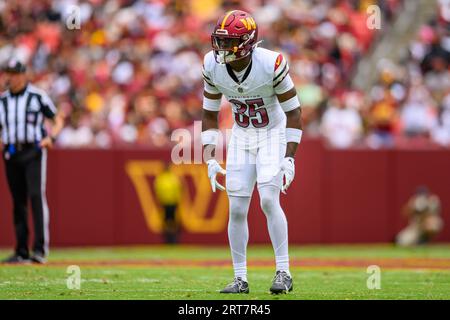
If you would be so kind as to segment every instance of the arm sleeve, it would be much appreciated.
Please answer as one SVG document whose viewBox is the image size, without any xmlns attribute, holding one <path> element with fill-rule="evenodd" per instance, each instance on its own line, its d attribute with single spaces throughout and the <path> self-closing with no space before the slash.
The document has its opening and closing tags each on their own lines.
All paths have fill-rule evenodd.
<svg viewBox="0 0 450 320">
<path fill-rule="evenodd" d="M 39 101 L 41 105 L 41 110 L 45 117 L 51 119 L 53 119 L 57 113 L 57 110 L 54 104 L 48 95 L 44 93 L 40 96 Z"/>
</svg>

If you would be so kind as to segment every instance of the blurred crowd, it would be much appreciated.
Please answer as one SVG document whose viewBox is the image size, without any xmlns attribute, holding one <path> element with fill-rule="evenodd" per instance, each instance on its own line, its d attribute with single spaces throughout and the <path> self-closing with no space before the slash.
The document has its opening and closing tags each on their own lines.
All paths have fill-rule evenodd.
<svg viewBox="0 0 450 320">
<path fill-rule="evenodd" d="M 210 35 L 218 16 L 226 10 L 240 8 L 252 13 L 259 26 L 263 47 L 283 52 L 289 61 L 293 78 L 301 100 L 306 134 L 312 136 L 324 136 L 331 145 L 342 148 L 358 145 L 367 145 L 374 148 L 389 147 L 411 140 L 431 142 L 445 146 L 450 146 L 450 78 L 449 69 L 450 37 L 448 0 L 439 0 L 442 7 L 437 18 L 422 27 L 416 39 L 411 43 L 407 60 L 397 64 L 387 61 L 380 61 L 380 80 L 367 95 L 351 87 L 356 64 L 362 56 L 371 50 L 378 37 L 389 28 L 370 30 L 366 27 L 368 5 L 380 5 L 384 25 L 388 26 L 402 9 L 403 0 L 186 0 L 22 0 L 18 1 L 0 0 L 0 66 L 13 56 L 29 64 L 32 81 L 49 93 L 66 118 L 66 125 L 57 143 L 62 147 L 89 147 L 106 148 L 131 145 L 161 147 L 171 144 L 170 135 L 175 128 L 187 128 L 192 130 L 194 121 L 201 119 L 203 82 L 201 76 L 202 57 L 210 48 Z M 231 111 L 224 102 L 220 120 L 221 127 L 226 128 L 232 125 Z"/>
<path fill-rule="evenodd" d="M 450 72 L 449 68 L 450 56 L 450 0 L 439 0 L 439 14 L 425 25 L 420 26 L 419 31 L 407 48 L 408 52 L 403 60 L 398 63 L 385 59 L 379 61 L 375 72 L 379 73 L 379 80 L 366 95 L 350 89 L 341 95 L 333 95 L 326 103 L 320 122 L 320 133 L 324 135 L 332 145 L 342 148 L 358 145 L 368 146 L 372 148 L 406 147 L 424 147 L 437 146 L 450 147 Z"/>
<path fill-rule="evenodd" d="M 381 62 L 379 66 L 381 74 L 378 84 L 373 88 L 370 94 L 371 107 L 368 111 L 372 129 L 367 142 L 372 146 L 385 146 L 400 145 L 410 142 L 420 146 L 430 141 L 437 145 L 450 147 L 450 71 L 449 67 L 450 57 L 450 0 L 439 1 L 441 5 L 440 15 L 428 23 L 420 27 L 419 32 L 413 41 L 409 45 L 407 57 L 401 64 L 394 64 L 389 61 Z"/>
</svg>

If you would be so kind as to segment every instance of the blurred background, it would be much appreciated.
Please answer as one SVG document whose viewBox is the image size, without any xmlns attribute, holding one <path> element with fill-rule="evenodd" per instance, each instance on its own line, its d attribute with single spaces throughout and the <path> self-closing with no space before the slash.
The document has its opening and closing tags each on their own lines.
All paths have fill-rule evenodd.
<svg viewBox="0 0 450 320">
<path fill-rule="evenodd" d="M 194 131 L 194 122 L 201 119 L 203 85 L 201 71 L 203 55 L 210 50 L 210 35 L 218 16 L 226 10 L 240 8 L 251 12 L 259 26 L 263 47 L 282 52 L 289 61 L 291 74 L 301 100 L 305 135 L 299 153 L 299 171 L 288 197 L 283 198 L 290 225 L 291 240 L 296 243 L 367 242 L 393 242 L 396 234 L 412 221 L 401 212 L 419 186 L 426 186 L 434 200 L 439 199 L 438 213 L 443 219 L 436 239 L 450 242 L 450 149 L 450 0 L 136 0 L 0 0 L 0 66 L 13 56 L 28 64 L 31 81 L 48 92 L 65 117 L 66 124 L 49 159 L 48 195 L 51 212 L 53 243 L 59 245 L 150 243 L 162 241 L 163 218 L 162 207 L 155 196 L 153 181 L 170 160 L 171 132 L 179 127 Z M 204 166 L 171 166 L 182 182 L 182 194 L 175 221 L 180 224 L 181 242 L 226 243 L 227 204 L 226 193 L 211 195 Z M 12 244 L 11 206 L 4 179 L 0 180 L 2 224 L 0 245 Z M 251 242 L 265 242 L 269 239 L 259 212 L 250 218 L 256 230 Z M 380 29 L 368 28 L 368 7 L 376 4 L 380 10 Z M 223 129 L 232 127 L 232 117 L 228 104 L 224 100 L 219 122 Z M 67 28 L 74 6 L 80 14 L 80 28 Z M 252 204 L 251 211 L 259 211 L 256 198 Z M 0 88 L 5 89 L 4 77 L 0 74 Z"/>
<path fill-rule="evenodd" d="M 335 147 L 367 146 L 371 148 L 387 148 L 408 145 L 449 147 L 450 143 L 450 77 L 449 70 L 450 52 L 449 1 L 359 0 L 244 0 L 113 0 L 109 1 L 55 0 L 24 1 L 0 1 L 0 64 L 4 64 L 13 55 L 31 66 L 32 81 L 48 91 L 66 117 L 66 128 L 57 144 L 65 148 L 108 148 L 125 145 L 140 145 L 160 148 L 170 144 L 170 132 L 179 127 L 191 128 L 194 121 L 201 119 L 202 91 L 201 67 L 203 55 L 210 50 L 210 33 L 217 18 L 223 11 L 239 7 L 252 12 L 259 26 L 263 47 L 283 52 L 290 62 L 291 73 L 302 102 L 306 135 L 321 138 Z M 381 29 L 367 29 L 367 8 L 375 3 L 381 10 Z M 76 5 L 80 14 L 80 29 L 69 30 L 65 24 Z M 221 123 L 224 129 L 232 125 L 232 116 L 225 102 Z"/>
</svg>

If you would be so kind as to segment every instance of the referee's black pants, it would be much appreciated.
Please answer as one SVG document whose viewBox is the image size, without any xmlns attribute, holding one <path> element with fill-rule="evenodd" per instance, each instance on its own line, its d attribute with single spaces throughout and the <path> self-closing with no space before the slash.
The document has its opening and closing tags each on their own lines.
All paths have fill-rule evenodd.
<svg viewBox="0 0 450 320">
<path fill-rule="evenodd" d="M 25 258 L 29 258 L 28 240 L 29 240 L 28 217 L 28 202 L 30 199 L 33 216 L 34 230 L 34 238 L 33 253 L 40 254 L 46 256 L 48 252 L 49 231 L 48 233 L 49 214 L 45 192 L 47 150 L 37 148 L 36 145 L 31 145 L 10 155 L 7 149 L 4 152 L 6 174 L 10 191 L 13 199 L 13 206 L 14 222 L 16 238 L 16 254 Z"/>
</svg>

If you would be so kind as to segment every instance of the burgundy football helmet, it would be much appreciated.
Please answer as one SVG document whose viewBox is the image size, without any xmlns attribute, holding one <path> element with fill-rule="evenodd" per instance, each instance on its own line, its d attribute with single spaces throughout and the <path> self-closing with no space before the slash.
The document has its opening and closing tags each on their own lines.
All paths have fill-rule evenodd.
<svg viewBox="0 0 450 320">
<path fill-rule="evenodd" d="M 226 13 L 220 17 L 215 27 L 211 37 L 212 45 L 215 57 L 218 63 L 224 64 L 241 59 L 249 55 L 257 45 L 258 28 L 253 18 L 249 13 L 239 10 L 234 10 Z"/>
</svg>

